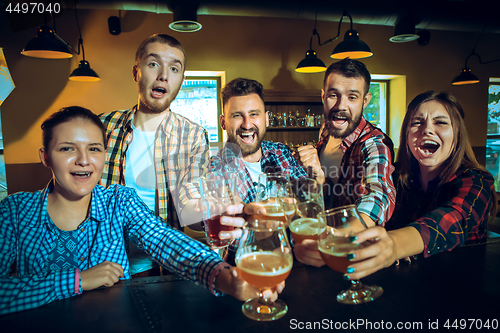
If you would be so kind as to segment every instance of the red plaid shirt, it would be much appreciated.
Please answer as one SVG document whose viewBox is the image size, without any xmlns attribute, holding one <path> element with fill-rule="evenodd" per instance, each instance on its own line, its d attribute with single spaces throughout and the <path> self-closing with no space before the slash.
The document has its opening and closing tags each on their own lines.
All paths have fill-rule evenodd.
<svg viewBox="0 0 500 333">
<path fill-rule="evenodd" d="M 423 191 L 419 179 L 415 177 L 410 184 L 410 188 L 404 190 L 398 185 L 397 205 L 393 216 L 385 227 L 390 230 L 410 226 L 416 228 L 421 234 L 424 244 L 424 258 L 446 250 L 450 250 L 471 240 L 475 240 L 485 237 L 487 232 L 487 222 L 492 202 L 491 194 L 494 189 L 494 178 L 488 173 L 472 169 L 460 169 L 448 182 L 438 187 L 439 179 L 429 182 L 427 191 Z"/>
<path fill-rule="evenodd" d="M 340 175 L 337 183 L 333 184 L 327 180 L 323 188 L 326 209 L 352 204 L 356 204 L 358 211 L 365 214 L 378 224 L 383 226 L 388 221 L 392 214 L 395 206 L 396 193 L 391 176 L 394 170 L 393 162 L 393 145 L 391 139 L 380 130 L 369 123 L 362 117 L 361 122 L 354 132 L 344 139 L 340 146 L 344 154 L 340 167 Z M 329 133 L 327 128 L 323 127 L 318 144 L 316 145 L 317 151 L 321 154 L 328 141 Z"/>
</svg>

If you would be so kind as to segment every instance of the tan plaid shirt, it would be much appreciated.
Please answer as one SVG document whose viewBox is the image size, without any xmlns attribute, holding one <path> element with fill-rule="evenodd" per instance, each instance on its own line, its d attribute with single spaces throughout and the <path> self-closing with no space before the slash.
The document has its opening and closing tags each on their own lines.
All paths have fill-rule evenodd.
<svg viewBox="0 0 500 333">
<path fill-rule="evenodd" d="M 154 151 L 156 182 L 156 198 L 155 213 L 174 226 L 178 227 L 174 206 L 179 214 L 189 199 L 200 198 L 197 183 L 199 177 L 207 170 L 209 158 L 209 151 L 208 134 L 204 128 L 173 112 L 168 112 L 165 118 L 160 124 L 156 133 Z M 106 187 L 112 184 L 118 184 L 125 185 L 126 151 L 133 138 L 132 124 L 133 116 L 136 110 L 136 105 L 133 109 L 117 111 L 99 115 L 106 128 L 107 142 L 107 154 L 102 178 L 100 184 Z"/>
</svg>

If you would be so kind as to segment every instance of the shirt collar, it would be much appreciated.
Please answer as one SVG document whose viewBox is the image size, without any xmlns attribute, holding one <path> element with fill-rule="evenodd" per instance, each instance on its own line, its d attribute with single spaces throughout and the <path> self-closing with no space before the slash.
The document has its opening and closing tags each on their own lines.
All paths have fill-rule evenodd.
<svg viewBox="0 0 500 333">
<path fill-rule="evenodd" d="M 168 138 L 171 134 L 174 133 L 174 124 L 175 116 L 173 112 L 169 109 L 169 110 L 164 118 L 160 123 L 158 127 Z M 132 122 L 134 118 L 134 116 L 138 109 L 137 105 L 135 105 L 125 120 L 125 127 L 128 131 L 132 131 Z"/>
<path fill-rule="evenodd" d="M 56 227 L 54 223 L 49 223 L 51 220 L 47 210 L 47 201 L 49 192 L 53 189 L 53 179 L 51 179 L 48 185 L 41 191 L 40 204 L 39 208 L 41 211 L 37 220 L 33 219 L 27 223 L 27 227 L 36 227 L 42 223 L 48 226 L 51 231 L 55 227 Z M 107 203 L 103 200 L 102 196 L 98 192 L 98 187 L 103 188 L 99 185 L 96 185 L 92 192 L 91 203 L 91 207 L 88 219 L 100 222 L 104 221 L 108 219 L 108 213 L 106 209 L 103 209 L 103 207 L 107 207 Z"/>
</svg>

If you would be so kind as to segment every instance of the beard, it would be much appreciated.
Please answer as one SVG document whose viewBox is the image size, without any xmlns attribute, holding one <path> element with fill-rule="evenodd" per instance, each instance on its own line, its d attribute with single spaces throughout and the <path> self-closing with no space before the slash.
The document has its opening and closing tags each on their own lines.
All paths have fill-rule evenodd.
<svg viewBox="0 0 500 333">
<path fill-rule="evenodd" d="M 172 92 L 171 94 L 166 96 L 162 99 L 154 99 L 152 98 L 148 99 L 150 92 L 150 90 L 143 81 L 139 81 L 139 85 L 138 89 L 139 93 L 139 99 L 141 104 L 148 108 L 151 113 L 160 113 L 164 111 L 169 109 L 170 105 L 173 101 L 182 87 L 180 85 L 177 90 Z"/>
<path fill-rule="evenodd" d="M 265 135 L 265 129 L 261 135 L 258 127 L 254 127 L 245 130 L 240 128 L 235 133 L 227 131 L 228 138 L 228 142 L 232 143 L 236 145 L 240 148 L 243 157 L 251 155 L 257 152 L 261 147 L 261 143 Z M 249 145 L 242 142 L 240 136 L 244 132 L 252 132 L 256 133 L 254 135 L 256 136 L 254 144 Z"/>
<path fill-rule="evenodd" d="M 325 126 L 328 130 L 330 135 L 331 136 L 338 139 L 343 139 L 347 137 L 354 132 L 359 125 L 362 117 L 362 113 L 360 113 L 358 117 L 352 118 L 348 112 L 342 111 L 331 111 L 328 121 L 325 122 Z M 333 116 L 345 117 L 348 124 L 347 128 L 341 129 L 336 128 L 331 125 L 331 121 L 333 121 Z"/>
</svg>

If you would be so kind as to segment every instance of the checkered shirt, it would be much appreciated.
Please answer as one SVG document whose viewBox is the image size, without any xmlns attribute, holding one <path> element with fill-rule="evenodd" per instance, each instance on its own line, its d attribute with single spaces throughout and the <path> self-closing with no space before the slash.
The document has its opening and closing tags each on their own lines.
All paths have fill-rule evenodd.
<svg viewBox="0 0 500 333">
<path fill-rule="evenodd" d="M 253 182 L 241 156 L 241 151 L 233 143 L 226 143 L 225 147 L 219 152 L 217 156 L 211 158 L 210 165 L 210 169 L 215 171 L 223 169 L 229 172 L 233 172 L 238 174 L 237 185 L 239 196 L 245 203 L 256 202 L 256 191 Z M 288 173 L 292 179 L 304 178 L 309 176 L 307 174 L 292 155 L 290 149 L 283 144 L 266 141 L 261 142 L 262 156 L 260 160 L 262 173 Z"/>
<path fill-rule="evenodd" d="M 177 216 L 186 204 L 188 200 L 200 197 L 199 193 L 198 180 L 208 167 L 209 151 L 208 134 L 204 128 L 173 112 L 168 112 L 165 118 L 160 124 L 156 133 L 154 151 L 156 182 L 156 204 L 155 213 L 174 226 L 178 227 Z M 101 119 L 105 125 L 106 129 L 108 150 L 103 174 L 100 184 L 106 187 L 112 184 L 125 185 L 126 152 L 133 138 L 132 122 L 136 107 L 130 110 L 118 111 L 100 115 Z"/>
<path fill-rule="evenodd" d="M 355 204 L 359 212 L 365 214 L 378 224 L 383 226 L 389 219 L 394 211 L 396 195 L 395 188 L 391 176 L 394 170 L 393 162 L 393 145 L 391 139 L 380 130 L 369 123 L 363 116 L 360 123 L 353 133 L 343 139 L 340 146 L 344 154 L 341 164 L 339 178 L 337 184 L 332 184 L 327 181 L 322 188 L 325 199 L 325 208 L 328 209 L 346 205 Z M 321 153 L 328 140 L 329 134 L 327 127 L 323 127 L 316 149 Z"/>
<path fill-rule="evenodd" d="M 205 285 L 212 293 L 219 294 L 214 289 L 215 278 L 219 271 L 227 266 L 214 251 L 167 225 L 148 208 L 137 195 L 135 190 L 118 185 L 114 185 L 107 189 L 99 185 L 94 188 L 89 216 L 78 228 L 78 267 L 50 271 L 47 258 L 53 243 L 57 241 L 56 227 L 47 213 L 47 196 L 50 190 L 50 186 L 34 193 L 22 192 L 11 195 L 0 203 L 0 314 L 14 312 L 34 308 L 53 301 L 73 296 L 82 292 L 79 272 L 92 267 L 106 260 L 120 264 L 124 271 L 124 279 L 130 279 L 130 266 L 125 249 L 124 232 L 138 245 L 169 270 L 188 280 Z M 15 263 L 17 267 L 17 274 L 13 276 L 10 268 Z"/>
<path fill-rule="evenodd" d="M 421 234 L 424 244 L 424 257 L 452 249 L 469 241 L 480 239 L 486 237 L 488 217 L 492 202 L 491 194 L 494 190 L 494 178 L 488 173 L 472 169 L 461 169 L 446 183 L 438 187 L 439 178 L 429 182 L 427 192 L 422 189 L 420 181 L 416 175 L 411 182 L 409 189 L 403 190 L 398 182 L 397 204 L 394 214 L 386 226 L 387 230 L 397 229 L 407 226 L 415 227 Z"/>
</svg>

